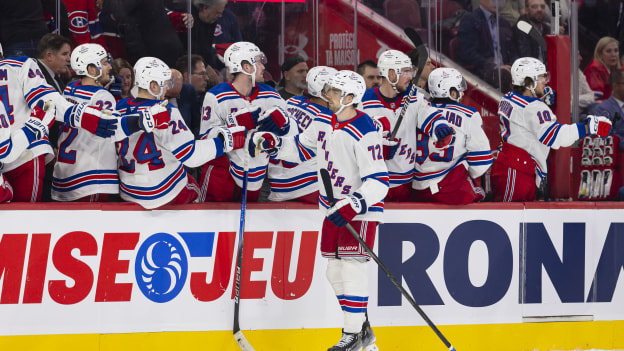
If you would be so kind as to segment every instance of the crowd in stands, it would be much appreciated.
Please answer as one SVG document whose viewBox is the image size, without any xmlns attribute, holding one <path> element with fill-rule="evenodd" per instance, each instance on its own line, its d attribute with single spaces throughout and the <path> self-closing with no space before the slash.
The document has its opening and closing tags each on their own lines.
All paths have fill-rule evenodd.
<svg viewBox="0 0 624 351">
<path fill-rule="evenodd" d="M 61 118 L 58 111 L 43 134 L 24 132 L 31 145 L 49 143 L 54 151 L 36 156 L 3 179 L 3 189 L 10 188 L 16 176 L 28 172 L 34 191 L 23 192 L 23 185 L 13 186 L 12 201 L 134 201 L 148 208 L 195 201 L 240 201 L 244 160 L 250 156 L 250 197 L 252 201 L 316 200 L 318 193 L 299 191 L 319 187 L 296 163 L 279 159 L 279 145 L 265 145 L 266 140 L 303 134 L 311 120 L 334 113 L 319 82 L 332 76 L 331 67 L 310 67 L 307 59 L 297 55 L 287 57 L 281 65 L 281 81 L 277 84 L 267 78 L 265 56 L 256 45 L 244 41 L 236 15 L 227 8 L 228 0 L 193 0 L 190 17 L 184 0 L 62 0 L 58 19 L 55 0 L 23 0 L 18 6 L 13 2 L 0 3 L 0 40 L 6 60 L 0 61 L 0 71 L 12 65 L 31 68 L 27 73 L 46 92 L 31 101 L 32 91 L 20 92 L 32 115 L 20 117 L 10 130 L 29 126 L 25 121 L 52 113 L 41 111 L 53 90 L 81 108 L 96 107 L 95 123 L 89 132 L 82 131 L 76 110 Z M 546 171 L 545 156 L 551 148 L 565 147 L 587 135 L 603 135 L 608 124 L 624 149 L 624 122 L 615 123 L 624 112 L 624 81 L 618 39 L 606 35 L 596 42 L 592 60 L 583 71 L 579 57 L 579 111 L 588 120 L 572 125 L 559 124 L 549 107 L 556 94 L 548 87 L 547 50 L 533 35 L 535 31 L 543 38 L 552 31 L 548 0 L 445 0 L 463 11 L 457 24 L 456 59 L 461 66 L 506 94 L 500 105 L 502 147 L 496 162 L 482 128 L 481 115 L 474 109 L 461 103 L 467 85 L 459 70 L 437 68 L 428 57 L 411 93 L 420 52 L 383 51 L 380 57 L 362 61 L 356 72 L 364 78 L 365 89 L 356 107 L 373 118 L 380 136 L 381 156 L 387 163 L 390 189 L 386 201 L 429 201 L 461 205 L 486 199 L 485 188 L 496 201 L 532 201 Z M 116 167 L 99 170 L 96 160 L 89 165 L 97 168 L 61 171 L 63 164 L 74 164 L 84 145 L 99 145 L 93 155 L 114 154 Z M 241 143 L 241 131 L 269 132 L 259 140 L 262 157 Z M 9 100 L 16 92 L 0 95 L 6 116 L 13 114 Z M 400 130 L 398 117 L 405 102 L 410 105 Z M 560 31 L 567 32 L 570 20 L 563 15 Z M 66 196 L 82 184 L 93 189 Z M 535 139 L 540 146 L 534 150 L 522 143 Z M 528 121 L 515 125 L 510 122 L 512 115 Z M 149 181 L 135 179 L 148 178 L 158 170 L 163 174 Z M 116 128 L 106 124 L 109 118 L 119 119 Z M 492 180 L 483 177 L 493 163 Z M 562 1 L 562 12 L 566 13 L 570 3 Z M 104 138 L 112 139 L 107 147 L 100 144 Z M 609 34 L 619 35 L 619 23 Z M 516 165 L 511 159 L 523 160 L 524 166 Z M 191 56 L 186 55 L 189 35 Z M 283 196 L 290 191 L 299 196 Z M 117 190 L 110 190 L 114 180 Z"/>
</svg>

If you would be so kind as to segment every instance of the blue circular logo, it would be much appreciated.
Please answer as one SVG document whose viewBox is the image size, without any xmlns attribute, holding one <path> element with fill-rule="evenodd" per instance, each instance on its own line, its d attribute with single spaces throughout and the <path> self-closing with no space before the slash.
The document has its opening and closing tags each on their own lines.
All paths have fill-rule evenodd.
<svg viewBox="0 0 624 351">
<path fill-rule="evenodd" d="M 144 241 L 138 251 L 135 262 L 135 275 L 137 284 L 144 295 L 149 299 L 155 302 L 160 303 L 168 302 L 177 296 L 185 284 L 188 267 L 188 263 L 185 251 L 181 243 L 172 235 L 165 233 L 158 233 L 151 236 Z"/>
</svg>

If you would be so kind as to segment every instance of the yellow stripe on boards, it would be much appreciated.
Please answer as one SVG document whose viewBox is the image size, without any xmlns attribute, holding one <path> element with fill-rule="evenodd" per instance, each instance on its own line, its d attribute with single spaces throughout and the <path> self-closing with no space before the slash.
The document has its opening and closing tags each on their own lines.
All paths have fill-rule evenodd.
<svg viewBox="0 0 624 351">
<path fill-rule="evenodd" d="M 439 326 L 441 331 L 458 351 L 522 351 L 545 350 L 624 350 L 624 321 L 608 321 L 604 322 L 571 322 L 471 325 Z M 34 335 L 26 336 L 0 336 L 0 350 L 5 351 L 167 351 L 175 350 L 194 351 L 235 351 L 239 350 L 231 331 L 215 331 L 211 332 L 169 332 L 113 334 Z M 340 339 L 340 329 L 297 329 L 295 330 L 267 330 L 243 331 L 245 335 L 256 351 L 314 351 L 325 350 Z M 378 339 L 377 345 L 381 351 L 397 350 L 404 351 L 414 350 L 441 351 L 447 350 L 443 344 L 427 326 L 409 327 L 373 327 Z"/>
</svg>

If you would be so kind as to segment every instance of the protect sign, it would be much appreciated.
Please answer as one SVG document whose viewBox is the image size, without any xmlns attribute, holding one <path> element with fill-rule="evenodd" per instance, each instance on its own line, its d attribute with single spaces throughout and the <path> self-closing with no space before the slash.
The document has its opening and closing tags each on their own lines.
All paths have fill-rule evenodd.
<svg viewBox="0 0 624 351">
<path fill-rule="evenodd" d="M 239 211 L 234 210 L 189 210 L 179 211 L 1 211 L 0 218 L 3 224 L 0 241 L 0 332 L 4 335 L 230 330 L 232 323 L 232 286 Z M 438 325 L 520 323 L 528 317 L 557 316 L 575 316 L 585 320 L 624 320 L 624 289 L 620 276 L 624 263 L 624 227 L 621 210 L 568 209 L 564 210 L 387 210 L 385 224 L 380 226 L 376 250 L 380 258 L 414 295 L 416 301 Z M 319 254 L 321 214 L 316 210 L 252 210 L 248 212 L 245 242 L 241 318 L 245 329 L 287 329 L 339 327 L 342 320 L 336 299 L 325 279 L 325 261 Z M 369 312 L 377 326 L 407 326 L 425 324 L 372 261 Z"/>
</svg>

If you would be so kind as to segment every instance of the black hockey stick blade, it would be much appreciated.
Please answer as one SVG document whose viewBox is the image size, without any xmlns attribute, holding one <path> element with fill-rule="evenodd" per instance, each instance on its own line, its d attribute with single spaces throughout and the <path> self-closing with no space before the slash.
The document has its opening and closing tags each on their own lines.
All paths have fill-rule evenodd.
<svg viewBox="0 0 624 351">
<path fill-rule="evenodd" d="M 348 230 L 382 270 L 388 278 L 393 284 L 416 310 L 438 337 L 450 351 L 457 351 L 450 343 L 437 327 L 415 301 L 411 295 L 403 287 L 389 270 L 355 230 L 351 224 L 347 222 L 346 227 Z M 320 172 L 321 178 L 330 206 L 334 206 L 335 202 L 331 178 L 329 172 L 325 169 L 321 168 Z"/>
<path fill-rule="evenodd" d="M 417 72 L 411 83 L 412 85 L 408 95 L 408 98 L 405 102 L 390 137 L 390 141 L 394 139 L 402 122 L 402 120 L 409 104 L 412 98 L 416 93 L 417 89 L 416 85 L 422 74 L 423 70 L 428 58 L 428 52 L 426 47 L 419 34 L 412 27 L 407 27 L 403 30 L 415 47 L 418 54 Z"/>
</svg>

